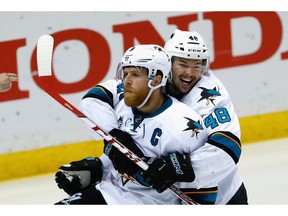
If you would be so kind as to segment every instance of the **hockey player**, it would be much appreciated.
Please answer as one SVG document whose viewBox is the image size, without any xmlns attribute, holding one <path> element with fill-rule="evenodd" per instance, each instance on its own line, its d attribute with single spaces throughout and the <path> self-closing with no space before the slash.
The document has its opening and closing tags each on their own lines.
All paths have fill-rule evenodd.
<svg viewBox="0 0 288 216">
<path fill-rule="evenodd" d="M 0 92 L 6 92 L 10 90 L 12 86 L 12 82 L 18 81 L 18 78 L 16 74 L 12 73 L 0 73 Z"/>
<path fill-rule="evenodd" d="M 210 181 L 217 181 L 218 193 L 214 193 L 217 197 L 214 204 L 247 204 L 247 196 L 245 187 L 243 183 L 237 166 L 241 153 L 240 130 L 238 119 L 227 91 L 220 81 L 209 68 L 209 52 L 201 36 L 196 32 L 188 32 L 176 30 L 172 35 L 170 40 L 165 44 L 165 48 L 169 51 L 172 58 L 172 76 L 166 86 L 166 93 L 174 96 L 191 107 L 196 109 L 204 119 L 205 127 L 208 132 L 206 144 L 201 148 L 197 149 L 194 154 L 207 160 L 207 166 L 214 170 L 214 174 Z M 82 111 L 91 117 L 101 125 L 105 125 L 106 130 L 113 128 L 117 123 L 114 111 L 114 107 L 118 98 L 103 88 L 101 92 L 96 94 L 91 92 L 87 94 L 82 102 Z M 212 195 L 214 191 L 203 188 L 197 188 L 193 193 L 192 198 L 201 203 L 213 203 Z M 68 190 L 74 189 L 79 192 L 79 187 L 73 187 L 71 183 L 64 177 L 61 185 Z M 102 111 L 97 117 L 93 110 L 100 107 Z M 210 198 L 210 201 L 205 200 L 204 195 Z M 196 164 L 192 162 L 192 165 L 195 170 Z M 95 109 L 91 108 L 94 103 Z M 117 165 L 117 161 L 113 163 Z M 77 166 L 73 169 L 77 170 Z M 124 171 L 126 166 L 123 166 Z M 207 174 L 206 178 L 209 178 Z"/>
<path fill-rule="evenodd" d="M 238 170 L 237 165 L 241 154 L 240 127 L 238 119 L 229 95 L 225 87 L 212 71 L 209 66 L 210 59 L 209 52 L 202 37 L 196 32 L 180 31 L 177 28 L 166 43 L 164 47 L 171 57 L 172 63 L 172 75 L 166 86 L 166 92 L 175 97 L 198 112 L 204 120 L 204 124 L 209 133 L 208 143 L 213 145 L 223 150 L 223 155 L 214 163 L 223 163 L 223 175 L 219 180 L 218 187 L 219 191 L 216 202 L 218 204 L 248 204 L 247 195 L 246 190 Z M 225 158 L 226 156 L 230 157 L 230 160 Z"/>
<path fill-rule="evenodd" d="M 127 50 L 121 62 L 123 82 L 114 80 L 103 83 L 90 90 L 84 97 L 82 101 L 82 109 L 88 117 L 101 125 L 127 147 L 149 164 L 148 170 L 144 171 L 122 153 L 105 141 L 105 154 L 98 158 L 88 158 L 62 166 L 56 176 L 56 181 L 59 187 L 63 189 L 72 196 L 55 204 L 181 204 L 181 200 L 167 188 L 174 183 L 186 193 L 191 195 L 198 188 L 206 188 L 206 193 L 199 200 L 203 203 L 215 203 L 217 188 L 216 181 L 212 180 L 216 174 L 209 164 L 208 158 L 219 151 L 205 151 L 203 145 L 207 139 L 201 117 L 191 108 L 175 99 L 164 94 L 161 88 L 165 86 L 171 69 L 171 61 L 169 56 L 163 48 L 157 45 L 138 45 Z M 198 149 L 206 154 L 199 154 Z"/>
</svg>

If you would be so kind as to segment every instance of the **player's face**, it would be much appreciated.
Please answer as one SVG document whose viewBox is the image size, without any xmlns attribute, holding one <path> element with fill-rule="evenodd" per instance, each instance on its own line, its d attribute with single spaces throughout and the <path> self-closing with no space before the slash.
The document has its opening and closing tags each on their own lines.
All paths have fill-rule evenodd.
<svg viewBox="0 0 288 216">
<path fill-rule="evenodd" d="M 172 65 L 172 80 L 174 84 L 175 87 L 182 93 L 186 93 L 190 91 L 196 83 L 201 77 L 201 72 L 202 60 L 179 58 L 178 56 L 174 61 Z"/>
<path fill-rule="evenodd" d="M 124 100 L 126 105 L 130 107 L 135 107 L 139 106 L 143 102 L 147 95 L 149 91 L 148 83 L 149 79 L 148 78 L 146 69 L 138 67 L 127 67 L 123 69 L 124 89 Z"/>
</svg>

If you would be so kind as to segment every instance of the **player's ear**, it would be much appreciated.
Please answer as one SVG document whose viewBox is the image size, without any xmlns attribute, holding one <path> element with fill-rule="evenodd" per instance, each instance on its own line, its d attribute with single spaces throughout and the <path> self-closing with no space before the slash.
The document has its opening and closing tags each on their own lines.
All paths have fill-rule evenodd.
<svg viewBox="0 0 288 216">
<path fill-rule="evenodd" d="M 151 85 L 153 86 L 157 86 L 157 85 L 161 84 L 163 77 L 163 73 L 162 72 L 158 70 L 156 73 L 156 74 L 153 81 L 152 81 Z"/>
</svg>

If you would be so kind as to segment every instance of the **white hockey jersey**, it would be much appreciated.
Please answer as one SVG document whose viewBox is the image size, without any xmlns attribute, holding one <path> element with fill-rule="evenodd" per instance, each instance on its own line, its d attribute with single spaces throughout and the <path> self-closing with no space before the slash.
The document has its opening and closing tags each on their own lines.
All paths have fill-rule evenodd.
<svg viewBox="0 0 288 216">
<path fill-rule="evenodd" d="M 242 151 L 240 137 L 241 135 L 239 121 L 228 93 L 225 87 L 219 79 L 215 75 L 210 69 L 209 71 L 204 73 L 201 78 L 196 84 L 190 92 L 180 99 L 185 104 L 193 108 L 196 112 L 200 114 L 203 119 L 204 123 L 209 135 L 208 141 L 206 145 L 211 145 L 223 150 L 223 152 L 219 152 L 219 157 L 213 157 L 209 159 L 214 166 L 219 165 L 214 169 L 221 171 L 223 175 L 219 175 L 218 182 L 218 192 L 216 204 L 226 204 L 236 192 L 242 184 L 242 180 L 237 165 Z"/>
<path fill-rule="evenodd" d="M 240 186 L 242 182 L 236 163 L 237 163 L 241 153 L 241 147 L 239 139 L 240 135 L 238 120 L 227 92 L 225 88 L 217 78 L 210 72 L 205 74 L 189 94 L 182 98 L 182 101 L 197 111 L 204 118 L 203 131 L 194 136 L 199 136 L 198 145 L 202 145 L 190 151 L 192 164 L 196 177 L 195 181 L 191 184 L 181 183 L 181 189 L 199 202 L 207 203 L 226 204 L 235 193 Z M 155 116 L 148 121 L 145 118 L 137 128 L 137 133 L 132 133 L 131 129 L 132 125 L 137 126 L 134 122 L 134 116 L 123 120 L 120 113 L 125 113 L 124 102 L 120 102 L 123 97 L 122 92 L 122 81 L 110 80 L 96 86 L 85 95 L 80 105 L 81 111 L 108 132 L 114 128 L 120 128 L 135 136 L 137 142 L 139 142 L 139 147 L 145 154 L 149 154 L 152 158 L 167 153 L 165 148 L 158 151 L 151 151 L 152 145 L 150 140 L 143 140 L 142 136 L 148 137 L 147 133 L 150 131 L 150 136 L 156 120 L 165 122 L 165 130 L 171 131 L 171 136 L 179 125 L 171 122 L 167 124 L 166 120 L 174 121 L 173 118 L 185 113 L 180 112 L 173 108 L 175 103 L 180 104 L 175 99 L 171 99 L 174 105 L 169 108 L 165 109 L 165 112 Z M 108 203 L 119 204 L 171 204 L 180 203 L 179 199 L 168 190 L 160 194 L 152 189 L 145 195 L 134 192 L 128 193 L 136 185 L 131 181 L 127 182 L 115 170 L 106 155 L 102 155 L 101 159 L 105 165 L 110 171 L 104 170 L 107 175 L 97 187 L 103 194 Z M 164 139 L 160 138 L 161 146 L 172 145 L 164 144 Z M 151 144 L 150 148 L 144 148 L 140 146 Z M 96 140 L 102 138 L 95 133 Z M 173 111 L 170 116 L 164 114 Z M 186 128 L 189 119 L 186 119 Z M 183 140 L 176 141 L 182 144 Z M 147 188 L 141 186 L 146 192 Z M 234 127 L 231 121 L 235 122 Z M 154 122 L 152 125 L 147 122 Z M 167 143 L 172 143 L 167 139 Z M 229 125 L 224 122 L 230 122 Z M 123 186 L 123 182 L 127 183 Z M 150 125 L 153 127 L 146 127 Z"/>
<path fill-rule="evenodd" d="M 112 80 L 97 86 L 89 91 L 84 97 L 81 104 L 81 111 L 105 130 L 109 131 L 114 128 L 118 128 L 129 133 L 135 141 L 137 145 L 142 151 L 144 155 L 150 158 L 149 163 L 161 156 L 177 151 L 182 154 L 189 153 L 196 178 L 192 183 L 177 183 L 177 186 L 187 193 L 191 193 L 201 188 L 205 188 L 205 203 L 214 203 L 217 195 L 217 185 L 214 179 L 215 172 L 211 167 L 208 160 L 202 155 L 195 154 L 196 150 L 200 148 L 205 151 L 203 145 L 207 139 L 207 135 L 204 130 L 202 119 L 196 112 L 186 105 L 171 97 L 167 97 L 166 102 L 154 113 L 148 116 L 143 115 L 136 110 L 126 106 L 124 102 L 122 92 L 121 83 Z M 96 187 L 103 195 L 108 204 L 180 204 L 181 200 L 168 190 L 162 193 L 158 193 L 155 189 L 146 187 L 141 185 L 134 180 L 119 174 L 114 168 L 108 157 L 104 154 L 101 158 L 105 168 L 104 176 L 101 182 Z M 207 151 L 206 155 L 216 153 Z"/>
<path fill-rule="evenodd" d="M 166 101 L 157 111 L 150 115 L 146 116 L 125 105 L 123 100 L 119 102 L 115 108 L 120 129 L 130 134 L 138 146 L 146 157 L 150 158 L 148 162 L 152 161 L 161 156 L 177 151 L 182 154 L 188 153 L 192 156 L 194 151 L 203 145 L 206 139 L 205 133 L 201 131 L 203 128 L 201 124 L 201 119 L 199 115 L 184 104 L 173 98 L 167 97 Z M 121 175 L 110 165 L 110 172 L 96 187 L 103 195 L 106 201 L 110 204 L 179 204 L 180 200 L 168 190 L 162 193 L 158 193 L 155 189 L 141 185 L 132 179 Z M 198 163 L 199 169 L 194 169 L 196 179 L 193 183 L 177 184 L 178 187 L 185 188 L 209 187 L 213 186 L 210 181 L 201 182 L 203 181 L 197 178 L 202 176 L 198 172 L 204 170 L 209 175 L 213 176 L 213 170 L 210 170 L 209 167 L 202 167 L 203 164 Z"/>
</svg>

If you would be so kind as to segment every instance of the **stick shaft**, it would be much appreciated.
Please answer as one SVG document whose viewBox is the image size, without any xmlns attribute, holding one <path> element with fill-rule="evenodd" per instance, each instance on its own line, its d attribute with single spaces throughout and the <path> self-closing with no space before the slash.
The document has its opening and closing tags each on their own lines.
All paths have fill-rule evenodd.
<svg viewBox="0 0 288 216">
<path fill-rule="evenodd" d="M 106 132 L 81 112 L 71 104 L 59 95 L 52 92 L 48 92 L 46 91 L 50 96 L 56 100 L 63 106 L 71 111 L 78 117 L 86 124 L 89 126 L 107 141 L 110 143 L 129 158 L 131 160 L 144 170 L 148 169 L 149 165 L 131 151 L 108 133 Z M 183 201 L 187 204 L 194 204 L 192 205 L 198 204 L 194 201 L 175 186 L 171 185 L 169 188 L 171 191 Z"/>
</svg>

